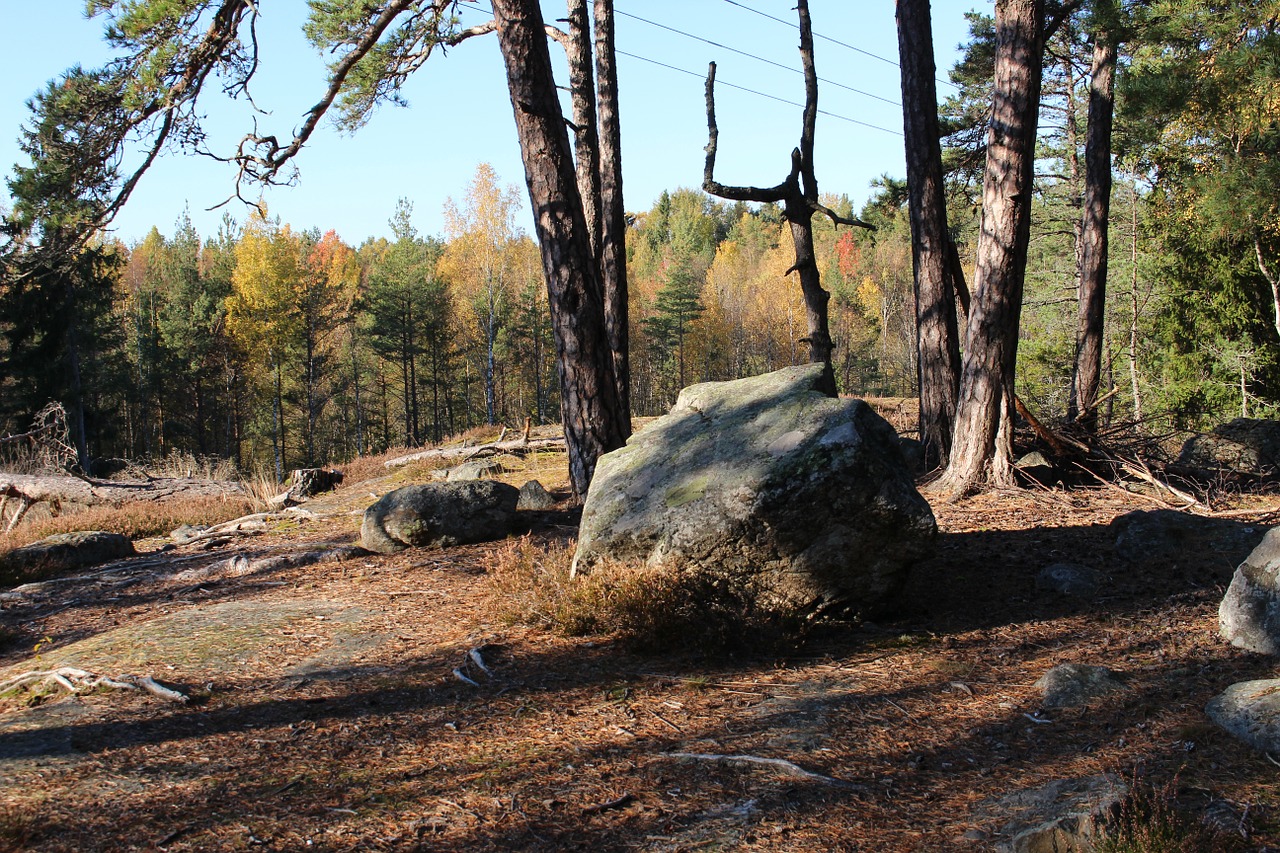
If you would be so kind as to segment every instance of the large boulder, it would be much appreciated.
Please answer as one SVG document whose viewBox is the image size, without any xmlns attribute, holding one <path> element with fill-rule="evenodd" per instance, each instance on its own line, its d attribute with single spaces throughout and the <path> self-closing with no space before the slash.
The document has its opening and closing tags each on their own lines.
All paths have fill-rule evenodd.
<svg viewBox="0 0 1280 853">
<path fill-rule="evenodd" d="M 817 391 L 822 365 L 805 365 L 747 379 L 686 387 L 671 412 L 634 435 L 626 446 L 599 459 L 584 508 L 573 572 L 583 572 L 605 559 L 702 574 L 752 593 L 763 605 L 797 613 L 838 606 L 871 612 L 901 589 L 909 566 L 931 550 L 937 527 L 932 512 L 917 490 L 901 454 L 895 430 L 861 400 L 828 398 Z"/>
<path fill-rule="evenodd" d="M 1194 436 L 1185 443 L 1179 457 L 1180 464 L 1199 468 L 1225 470 L 1236 472 L 1272 474 L 1280 470 L 1280 421 L 1237 418 L 1228 423 L 1217 426 L 1208 434 Z"/>
<path fill-rule="evenodd" d="M 130 539 L 122 534 L 100 531 L 82 531 L 54 535 L 29 545 L 16 548 L 0 557 L 0 583 L 14 583 L 62 574 L 134 555 L 136 552 Z"/>
<path fill-rule="evenodd" d="M 1273 655 L 1280 654 L 1280 528 L 1274 528 L 1265 535 L 1262 541 L 1237 568 L 1219 608 L 1219 630 L 1222 637 L 1236 646 L 1250 651 Z"/>
<path fill-rule="evenodd" d="M 408 547 L 427 546 L 443 547 L 503 538 L 511 531 L 516 519 L 516 508 L 519 492 L 514 486 L 492 480 L 475 480 L 453 483 L 434 483 L 404 487 L 388 493 L 366 510 L 361 531 L 361 544 L 369 550 L 385 554 L 397 553 Z"/>
</svg>

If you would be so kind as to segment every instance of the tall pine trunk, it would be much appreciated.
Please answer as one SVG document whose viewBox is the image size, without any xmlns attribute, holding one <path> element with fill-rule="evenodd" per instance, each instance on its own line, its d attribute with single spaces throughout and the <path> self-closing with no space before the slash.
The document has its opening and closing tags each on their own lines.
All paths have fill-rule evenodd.
<svg viewBox="0 0 1280 853">
<path fill-rule="evenodd" d="M 911 223 L 917 334 L 920 438 L 924 446 L 927 468 L 946 464 L 951 448 L 960 379 L 959 336 L 955 295 L 958 289 L 947 253 L 951 252 L 940 145 L 932 33 L 929 0 L 898 0 L 896 12 L 898 30 L 910 219 Z"/>
<path fill-rule="evenodd" d="M 1111 141 L 1114 106 L 1113 85 L 1117 48 L 1112 33 L 1102 28 L 1094 37 L 1086 146 L 1086 166 L 1084 198 L 1081 225 L 1080 283 L 1076 357 L 1071 398 L 1074 405 L 1068 416 L 1092 431 L 1096 428 L 1098 413 L 1096 409 L 1100 386 L 1104 330 L 1108 250 L 1108 224 L 1112 184 Z"/>
<path fill-rule="evenodd" d="M 957 495 L 988 485 L 1013 486 L 1011 429 L 1017 347 L 1029 235 L 1034 156 L 1041 83 L 1044 17 L 1043 0 L 997 0 L 994 90 L 983 190 L 983 209 L 974 282 L 967 325 L 955 432 L 949 465 L 937 487 Z"/>
<path fill-rule="evenodd" d="M 569 455 L 571 483 L 577 496 L 585 496 L 599 456 L 624 444 L 628 425 L 624 424 L 605 324 L 603 293 L 579 193 L 567 132 L 557 96 L 541 12 L 537 0 L 495 0 L 493 5 L 537 233 L 547 284 L 552 321 L 556 330 L 557 364 L 562 393 L 562 416 Z"/>
<path fill-rule="evenodd" d="M 613 0 L 594 0 L 595 52 L 598 95 L 597 107 L 601 204 L 600 209 L 600 242 L 598 256 L 604 296 L 605 326 L 613 361 L 616 390 L 625 436 L 631 433 L 628 284 L 626 262 L 625 237 L 627 227 L 623 197 L 620 121 L 619 117 Z"/>
</svg>

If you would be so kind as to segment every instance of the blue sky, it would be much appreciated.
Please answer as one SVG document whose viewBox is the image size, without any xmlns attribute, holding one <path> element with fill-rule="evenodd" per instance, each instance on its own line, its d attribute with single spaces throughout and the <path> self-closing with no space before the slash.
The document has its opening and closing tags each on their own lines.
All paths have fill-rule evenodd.
<svg viewBox="0 0 1280 853">
<path fill-rule="evenodd" d="M 729 184 L 771 185 L 784 178 L 800 131 L 800 108 L 770 98 L 802 102 L 803 82 L 798 70 L 797 30 L 786 23 L 795 20 L 792 0 L 616 0 L 618 42 L 619 63 L 625 199 L 628 210 L 647 210 L 662 190 L 700 185 L 706 139 L 703 80 L 709 60 L 718 62 L 717 117 L 721 134 L 716 179 Z M 490 162 L 503 180 L 524 189 L 513 118 L 495 37 L 474 38 L 432 60 L 405 88 L 409 109 L 385 106 L 355 135 L 340 134 L 328 122 L 299 157 L 300 184 L 266 190 L 268 209 L 297 228 L 334 228 L 348 243 L 389 234 L 387 222 L 399 197 L 411 199 L 419 232 L 440 234 L 446 198 L 460 198 L 478 162 Z M 820 110 L 816 147 L 817 175 L 823 192 L 846 193 L 860 206 L 878 174 L 904 175 L 899 84 L 895 36 L 892 0 L 810 0 L 820 79 Z M 76 62 L 92 68 L 107 58 L 100 20 L 85 19 L 83 0 L 0 0 L 0 169 L 7 175 L 20 156 L 15 139 L 28 116 L 25 101 L 45 83 Z M 324 89 L 324 61 L 300 34 L 307 5 L 301 0 L 260 0 L 259 38 L 263 62 L 253 91 L 260 129 L 286 138 Z M 154 165 L 113 227 L 126 243 L 140 239 L 154 225 L 168 235 L 185 207 L 202 235 L 213 234 L 223 213 L 206 211 L 232 193 L 234 173 L 226 164 L 174 154 Z M 966 34 L 965 11 L 991 12 L 991 0 L 933 0 L 936 57 L 943 78 Z M 229 151 L 255 120 L 247 103 L 232 103 L 210 90 L 205 108 L 214 147 Z M 463 17 L 467 24 L 488 19 L 483 0 Z M 562 2 L 543 2 L 548 20 L 564 15 Z M 227 209 L 243 221 L 246 209 L 235 201 Z"/>
</svg>

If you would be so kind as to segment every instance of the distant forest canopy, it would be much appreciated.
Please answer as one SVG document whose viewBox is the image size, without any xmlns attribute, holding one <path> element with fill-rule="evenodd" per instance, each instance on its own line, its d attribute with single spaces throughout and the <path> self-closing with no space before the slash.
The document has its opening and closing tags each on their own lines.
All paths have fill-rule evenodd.
<svg viewBox="0 0 1280 853">
<path fill-rule="evenodd" d="M 21 433 L 51 399 L 65 404 L 84 457 L 155 457 L 178 451 L 232 458 L 246 470 L 284 470 L 434 440 L 485 423 L 555 422 L 561 414 L 554 345 L 538 248 L 516 225 L 517 191 L 482 164 L 436 237 L 415 233 L 408 199 L 389 212 L 392 236 L 351 245 L 333 232 L 299 231 L 266 215 L 199 236 L 185 219 L 130 246 L 98 240 L 69 253 L 67 263 L 7 279 L 0 298 L 0 435 Z M 1111 28 L 1119 37 L 1100 420 L 1153 433 L 1207 427 L 1234 416 L 1274 416 L 1280 401 L 1280 75 L 1280 0 L 1254 0 L 1233 6 L 1162 0 L 1119 7 Z M 629 218 L 627 237 L 632 411 L 640 416 L 663 413 L 684 385 L 759 373 L 807 360 L 806 326 L 787 227 L 777 207 L 722 203 L 692 189 L 674 189 Z M 1075 364 L 1090 62 L 1094 4 L 1085 4 L 1056 31 L 1045 52 L 1026 282 L 1018 329 L 1016 393 L 1042 420 L 1062 419 L 1068 413 Z M 813 224 L 822 283 L 830 292 L 835 377 L 842 394 L 912 397 L 918 392 L 912 259 L 906 182 L 885 175 L 859 212 L 844 195 L 825 195 L 824 205 L 874 225 L 876 231 L 837 229 L 821 216 Z M 949 234 L 967 266 L 975 255 L 992 87 L 993 20 L 973 13 L 971 43 L 950 76 L 958 91 L 939 106 Z M 80 173 L 61 195 L 40 182 L 67 177 L 62 158 L 76 158 L 49 141 L 80 138 L 79 85 L 93 92 L 94 78 L 81 74 L 37 97 L 24 151 L 46 153 L 51 170 L 16 169 L 6 235 L 16 250 L 33 234 L 52 244 L 113 176 Z"/>
<path fill-rule="evenodd" d="M 429 238 L 414 231 L 408 200 L 390 213 L 392 236 L 350 245 L 333 232 L 299 231 L 267 215 L 238 224 L 228 215 L 217 235 L 199 236 L 186 219 L 133 245 L 101 245 L 91 292 L 77 294 L 88 443 L 92 457 L 156 457 L 177 451 L 232 459 L 245 470 L 277 471 L 432 441 L 486 423 L 556 423 L 560 411 L 545 287 L 536 245 L 514 223 L 520 205 L 515 190 L 482 164 L 459 202 L 448 209 L 446 234 Z M 807 361 L 800 291 L 785 273 L 794 258 L 778 208 L 718 202 L 698 190 L 676 189 L 630 219 L 628 254 L 632 308 L 632 394 L 637 416 L 662 414 L 685 384 L 747 376 Z M 1260 348 L 1229 343 L 1226 318 L 1195 289 L 1213 282 L 1167 275 L 1184 262 L 1162 249 L 1153 199 L 1124 184 L 1115 190 L 1107 379 L 1123 388 L 1106 405 L 1113 421 L 1162 412 L 1187 429 L 1244 413 L 1259 416 L 1275 410 L 1256 378 L 1266 362 Z M 845 395 L 911 397 L 917 390 L 910 237 L 903 183 L 884 177 L 860 212 L 844 197 L 827 196 L 823 203 L 876 225 L 875 233 L 814 222 L 823 282 L 831 290 L 837 381 Z M 1073 365 L 1075 260 L 1058 191 L 1037 198 L 1018 390 L 1046 418 L 1063 414 Z M 0 433 L 22 432 L 39 407 L 70 392 L 58 336 L 39 322 L 65 308 L 52 293 L 51 303 L 7 313 L 14 343 L 0 395 Z M 1237 328 L 1265 328 L 1264 318 L 1241 311 Z"/>
</svg>

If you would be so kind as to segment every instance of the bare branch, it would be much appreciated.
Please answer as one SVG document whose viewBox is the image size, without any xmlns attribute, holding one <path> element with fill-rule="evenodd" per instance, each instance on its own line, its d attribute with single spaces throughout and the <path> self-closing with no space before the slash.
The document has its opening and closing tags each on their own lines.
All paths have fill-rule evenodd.
<svg viewBox="0 0 1280 853">
<path fill-rule="evenodd" d="M 840 215 L 834 211 L 815 200 L 808 200 L 809 207 L 816 213 L 820 213 L 826 216 L 834 223 L 838 225 L 844 225 L 852 227 L 859 227 L 874 231 L 876 230 L 875 226 L 856 218 L 847 218 Z"/>
<path fill-rule="evenodd" d="M 718 183 L 714 178 L 714 167 L 718 144 L 718 129 L 715 118 L 714 89 L 716 63 L 710 62 L 706 84 L 706 104 L 709 141 L 705 149 L 706 155 L 704 170 L 703 190 L 713 195 L 733 200 L 764 202 L 779 202 L 785 200 L 796 175 L 794 167 L 791 176 L 783 183 L 771 188 L 728 186 Z"/>
</svg>

